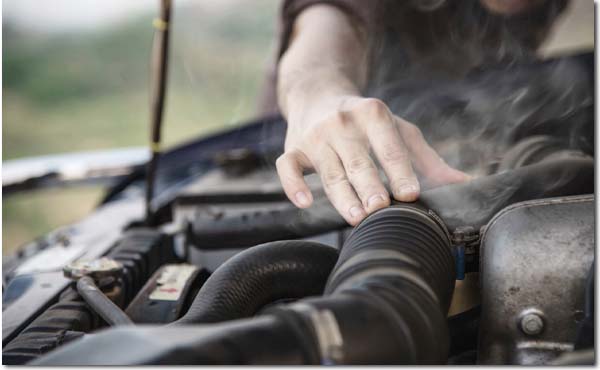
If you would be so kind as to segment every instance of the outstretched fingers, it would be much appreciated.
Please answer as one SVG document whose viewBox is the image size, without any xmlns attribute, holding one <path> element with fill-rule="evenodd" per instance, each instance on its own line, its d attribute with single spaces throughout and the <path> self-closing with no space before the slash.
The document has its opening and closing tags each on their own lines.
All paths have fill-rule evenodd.
<svg viewBox="0 0 600 370">
<path fill-rule="evenodd" d="M 399 131 L 394 118 L 385 105 L 375 109 L 375 111 L 372 115 L 373 120 L 367 129 L 367 133 L 372 149 L 379 161 L 389 181 L 391 190 L 393 195 L 396 200 L 406 202 L 413 202 L 418 198 L 420 191 L 420 187 L 415 173 L 412 167 L 410 154 L 404 141 Z"/>
<path fill-rule="evenodd" d="M 447 184 L 464 182 L 470 180 L 471 176 L 449 166 L 427 142 L 419 129 L 413 124 L 396 117 L 398 127 L 406 144 L 416 170 L 419 172 L 423 179 L 428 184 L 433 187 L 439 186 Z"/>
</svg>

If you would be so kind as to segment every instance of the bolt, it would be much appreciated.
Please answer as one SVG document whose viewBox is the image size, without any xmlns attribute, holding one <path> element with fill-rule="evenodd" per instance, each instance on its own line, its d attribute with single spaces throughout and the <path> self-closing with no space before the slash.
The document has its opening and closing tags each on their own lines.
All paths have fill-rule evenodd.
<svg viewBox="0 0 600 370">
<path fill-rule="evenodd" d="M 476 238 L 476 233 L 474 228 L 470 226 L 460 226 L 455 229 L 452 235 L 452 239 L 455 244 L 463 243 L 467 241 L 470 241 Z"/>
<path fill-rule="evenodd" d="M 544 323 L 542 318 L 538 315 L 534 313 L 529 313 L 522 317 L 520 324 L 521 329 L 525 334 L 533 336 L 533 335 L 537 335 L 541 333 L 544 327 Z"/>
</svg>

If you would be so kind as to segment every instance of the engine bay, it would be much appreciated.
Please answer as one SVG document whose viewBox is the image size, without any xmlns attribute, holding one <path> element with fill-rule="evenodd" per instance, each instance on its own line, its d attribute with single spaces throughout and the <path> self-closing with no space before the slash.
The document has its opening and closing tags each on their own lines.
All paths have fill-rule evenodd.
<svg viewBox="0 0 600 370">
<path fill-rule="evenodd" d="M 416 203 L 398 203 L 374 213 L 352 229 L 330 205 L 316 177 L 306 176 L 316 201 L 311 208 L 299 210 L 285 198 L 273 164 L 282 147 L 286 123 L 276 116 L 170 150 L 161 158 L 153 201 L 156 212 L 153 226 L 139 221 L 143 210 L 143 168 L 108 193 L 101 207 L 81 222 L 56 231 L 27 246 L 3 263 L 3 364 L 70 365 L 251 364 L 299 365 L 304 364 L 594 364 L 594 276 L 595 252 L 594 211 L 593 80 L 589 54 L 491 72 L 436 89 L 410 90 L 414 101 L 422 101 L 418 108 L 403 106 L 405 89 L 382 92 L 382 97 L 409 118 L 422 123 L 424 132 L 449 162 L 477 175 L 472 181 L 423 190 Z M 565 94 L 560 84 L 540 95 L 532 81 L 546 81 L 557 74 L 565 79 L 565 69 L 582 82 Z M 508 112 L 501 98 L 526 82 L 530 88 L 519 106 Z M 463 152 L 443 140 L 451 132 L 463 138 Z M 481 123 L 481 111 L 488 115 L 493 101 L 496 121 Z M 506 75 L 501 87 L 489 85 L 490 74 Z M 493 131 L 498 122 L 511 126 L 511 130 Z M 554 112 L 539 107 L 541 101 L 553 103 Z M 453 121 L 466 122 L 459 134 Z M 466 98 L 489 94 L 489 101 Z M 446 122 L 439 131 L 431 125 Z M 428 108 L 434 100 L 439 111 Z"/>
</svg>

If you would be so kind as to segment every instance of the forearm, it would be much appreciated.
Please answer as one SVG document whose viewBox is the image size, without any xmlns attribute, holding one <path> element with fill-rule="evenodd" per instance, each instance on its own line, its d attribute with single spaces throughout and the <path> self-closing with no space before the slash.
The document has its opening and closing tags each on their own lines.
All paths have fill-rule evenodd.
<svg viewBox="0 0 600 370">
<path fill-rule="evenodd" d="M 282 112 L 288 119 L 295 111 L 324 102 L 330 98 L 347 95 L 358 95 L 365 84 L 367 69 L 367 57 L 365 37 L 361 26 L 344 12 L 334 7 L 326 5 L 315 5 L 304 10 L 296 19 L 288 48 L 280 60 L 278 75 L 278 101 Z"/>
<path fill-rule="evenodd" d="M 308 208 L 313 200 L 311 191 L 304 179 L 304 173 L 315 170 L 319 175 L 326 195 L 349 224 L 355 225 L 367 215 L 390 204 L 390 196 L 381 179 L 375 156 L 389 180 L 389 187 L 396 200 L 409 202 L 418 199 L 419 183 L 412 166 L 421 173 L 443 183 L 465 181 L 466 175 L 447 166 L 427 143 L 416 126 L 394 115 L 381 100 L 361 97 L 367 74 L 367 40 L 361 23 L 337 8 L 327 5 L 313 5 L 302 11 L 295 21 L 290 43 L 279 64 L 278 97 L 280 107 L 288 122 L 284 152 L 275 163 L 286 195 L 297 207 Z"/>
</svg>

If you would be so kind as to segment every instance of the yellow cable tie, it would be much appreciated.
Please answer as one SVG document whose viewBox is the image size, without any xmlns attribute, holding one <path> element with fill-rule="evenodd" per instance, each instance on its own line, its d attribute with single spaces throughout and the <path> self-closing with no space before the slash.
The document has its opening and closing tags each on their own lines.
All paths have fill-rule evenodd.
<svg viewBox="0 0 600 370">
<path fill-rule="evenodd" d="M 152 151 L 152 152 L 156 153 L 161 151 L 161 146 L 159 142 L 152 142 L 150 143 L 150 147 Z"/>
<path fill-rule="evenodd" d="M 167 30 L 168 26 L 168 22 L 165 21 L 159 18 L 155 18 L 152 23 L 154 28 L 160 31 L 164 31 Z"/>
</svg>

